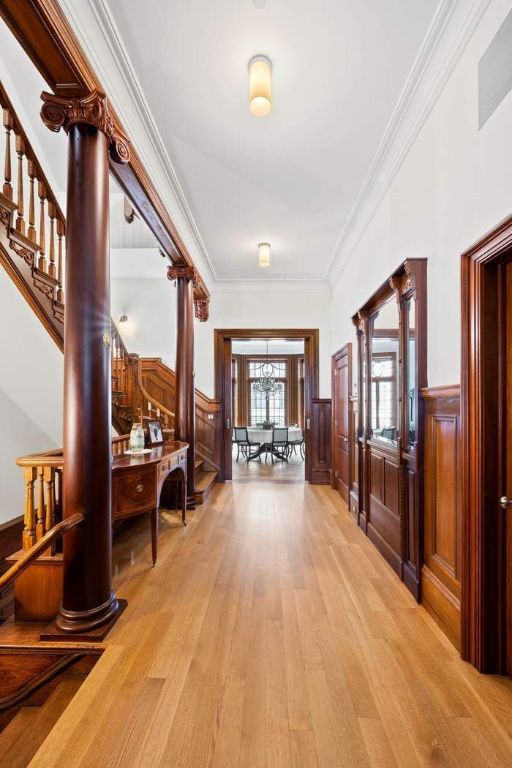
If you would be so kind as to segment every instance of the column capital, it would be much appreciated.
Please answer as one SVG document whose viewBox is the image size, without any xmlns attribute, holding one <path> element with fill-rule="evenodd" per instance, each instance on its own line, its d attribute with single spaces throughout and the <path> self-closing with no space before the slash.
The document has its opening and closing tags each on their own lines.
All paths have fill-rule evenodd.
<svg viewBox="0 0 512 768">
<path fill-rule="evenodd" d="M 167 275 L 169 280 L 174 281 L 172 280 L 182 279 L 191 280 L 195 289 L 199 284 L 199 274 L 197 270 L 194 266 L 186 265 L 175 265 L 168 267 Z"/>
<path fill-rule="evenodd" d="M 207 297 L 201 297 L 199 298 L 195 298 L 194 301 L 195 317 L 201 322 L 206 322 L 209 318 L 209 307 L 210 299 Z"/>
<path fill-rule="evenodd" d="M 42 91 L 41 98 L 44 102 L 41 109 L 41 117 L 45 125 L 54 132 L 59 132 L 62 127 L 67 133 L 70 127 L 75 124 L 83 123 L 93 126 L 104 133 L 109 140 L 110 153 L 115 162 L 126 163 L 130 160 L 129 140 L 120 130 L 113 119 L 106 96 L 99 91 L 95 90 L 82 97 L 71 97 L 61 96 Z"/>
</svg>

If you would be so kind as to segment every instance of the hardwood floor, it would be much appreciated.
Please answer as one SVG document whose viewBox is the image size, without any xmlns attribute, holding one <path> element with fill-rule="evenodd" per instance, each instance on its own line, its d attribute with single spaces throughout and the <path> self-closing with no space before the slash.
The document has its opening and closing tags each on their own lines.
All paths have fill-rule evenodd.
<svg viewBox="0 0 512 768">
<path fill-rule="evenodd" d="M 354 524 L 340 498 L 326 486 L 262 482 L 218 486 L 203 506 L 190 515 L 188 528 L 180 529 L 177 518 L 163 514 L 159 564 L 151 569 L 148 527 L 143 520 L 116 548 L 117 590 L 130 604 L 106 642 L 106 650 L 32 761 L 33 768 L 53 766 L 82 768 L 168 766 L 174 768 L 261 768 L 370 766 L 380 768 L 427 766 L 464 768 L 512 765 L 512 681 L 481 676 L 462 661 L 423 608 L 419 607 L 367 539 Z"/>
</svg>

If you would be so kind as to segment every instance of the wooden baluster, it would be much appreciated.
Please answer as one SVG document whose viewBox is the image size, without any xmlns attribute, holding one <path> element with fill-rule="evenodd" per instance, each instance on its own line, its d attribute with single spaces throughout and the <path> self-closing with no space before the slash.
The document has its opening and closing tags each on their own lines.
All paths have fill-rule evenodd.
<svg viewBox="0 0 512 768">
<path fill-rule="evenodd" d="M 35 165 L 32 160 L 28 159 L 28 174 L 30 182 L 29 194 L 28 237 L 32 243 L 36 243 L 37 239 L 35 225 Z"/>
<path fill-rule="evenodd" d="M 13 198 L 12 178 L 11 163 L 11 133 L 13 126 L 13 120 L 8 108 L 3 108 L 3 124 L 6 131 L 5 159 L 4 164 L 4 176 L 3 193 L 11 202 Z"/>
<path fill-rule="evenodd" d="M 58 286 L 57 291 L 57 300 L 62 303 L 64 302 L 63 283 L 63 260 L 64 256 L 63 245 L 63 241 L 65 230 L 64 223 L 61 219 L 57 219 L 58 252 L 57 273 Z"/>
<path fill-rule="evenodd" d="M 17 192 L 17 211 L 16 228 L 23 236 L 25 233 L 24 208 L 24 197 L 23 174 L 23 159 L 25 148 L 24 142 L 22 137 L 16 134 L 15 139 L 16 150 L 18 157 Z"/>
<path fill-rule="evenodd" d="M 44 467 L 37 467 L 38 483 L 38 499 L 37 510 L 36 533 L 37 541 L 45 534 L 45 510 L 44 487 Z"/>
<path fill-rule="evenodd" d="M 55 219 L 56 215 L 55 210 L 55 206 L 49 202 L 48 205 L 48 213 L 50 221 L 49 248 L 49 259 L 48 274 L 54 279 L 56 275 L 55 258 Z"/>
<path fill-rule="evenodd" d="M 47 503 L 46 504 L 45 529 L 46 532 L 50 530 L 56 522 L 54 518 L 55 514 L 55 469 L 51 467 L 44 467 L 44 477 Z"/>
<path fill-rule="evenodd" d="M 45 224 L 45 207 L 46 191 L 44 183 L 38 180 L 38 193 L 40 201 L 39 237 L 39 251 L 38 268 L 42 271 L 46 272 L 46 268 L 45 247 L 46 243 Z"/>
<path fill-rule="evenodd" d="M 24 469 L 25 490 L 25 505 L 24 520 L 23 543 L 23 549 L 29 549 L 36 541 L 35 520 L 34 497 L 34 485 L 37 475 L 37 471 L 35 467 L 29 467 Z"/>
</svg>

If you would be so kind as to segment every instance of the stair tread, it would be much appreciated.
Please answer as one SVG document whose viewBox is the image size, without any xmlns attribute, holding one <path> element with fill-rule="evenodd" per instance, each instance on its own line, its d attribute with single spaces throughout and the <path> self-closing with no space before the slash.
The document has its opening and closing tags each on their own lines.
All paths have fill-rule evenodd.
<svg viewBox="0 0 512 768">
<path fill-rule="evenodd" d="M 196 459 L 194 463 L 194 468 L 195 466 L 196 471 L 203 466 L 204 462 L 204 460 L 198 459 Z"/>
<path fill-rule="evenodd" d="M 195 486 L 195 490 L 201 492 L 210 486 L 216 479 L 217 475 L 217 471 L 203 471 L 196 479 Z"/>
<path fill-rule="evenodd" d="M 42 649 L 57 649 L 74 653 L 78 651 L 83 651 L 89 653 L 104 649 L 104 645 L 98 642 L 96 643 L 65 640 L 45 641 L 41 641 L 39 637 L 42 630 L 46 629 L 48 623 L 42 622 L 16 622 L 11 619 L 0 625 L 0 647 L 5 648 L 14 647 L 15 649 L 40 647 Z"/>
</svg>

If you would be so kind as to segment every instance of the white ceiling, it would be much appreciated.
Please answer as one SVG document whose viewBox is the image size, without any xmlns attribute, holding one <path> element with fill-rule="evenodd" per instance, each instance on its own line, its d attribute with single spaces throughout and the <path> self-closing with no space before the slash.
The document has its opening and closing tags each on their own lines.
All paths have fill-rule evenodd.
<svg viewBox="0 0 512 768">
<path fill-rule="evenodd" d="M 217 278 L 227 280 L 323 278 L 340 236 L 436 9 L 437 0 L 269 0 L 259 11 L 252 0 L 152 0 L 150 15 L 147 4 L 136 0 L 109 0 L 109 7 L 180 182 Z M 247 109 L 248 59 L 257 53 L 265 53 L 273 60 L 273 109 L 268 118 L 254 118 Z M 272 244 L 272 266 L 265 271 L 257 267 L 257 242 L 268 241 Z"/>
</svg>

